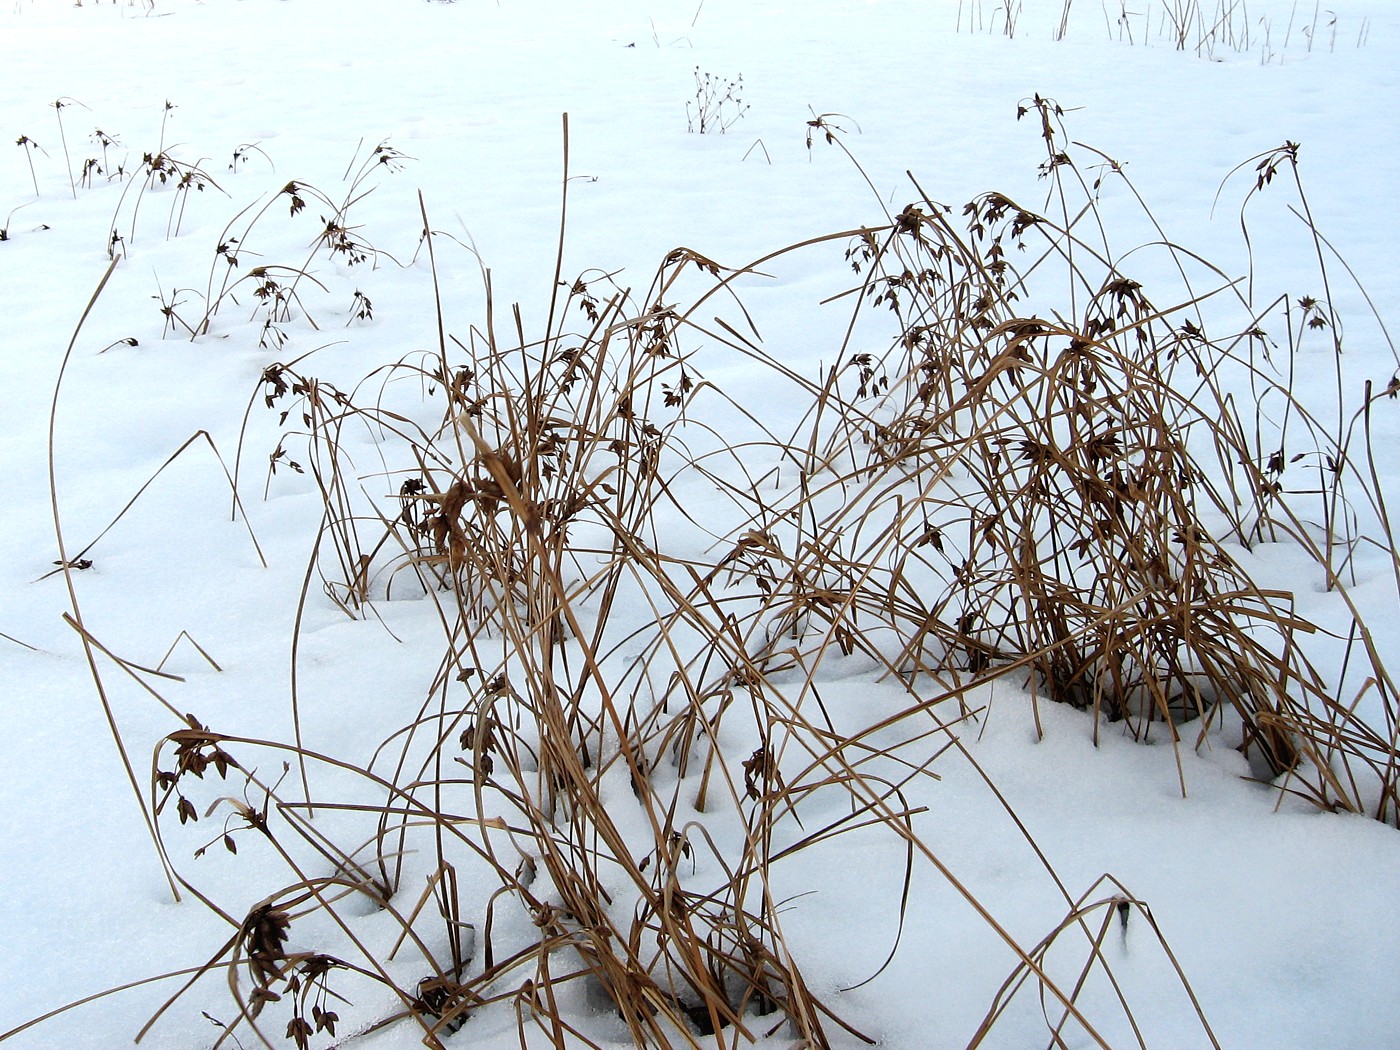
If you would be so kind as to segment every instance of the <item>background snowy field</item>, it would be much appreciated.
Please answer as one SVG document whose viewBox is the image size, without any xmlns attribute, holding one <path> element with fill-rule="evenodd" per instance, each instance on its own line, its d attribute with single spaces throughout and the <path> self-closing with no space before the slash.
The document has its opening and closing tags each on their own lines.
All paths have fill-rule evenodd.
<svg viewBox="0 0 1400 1050">
<path fill-rule="evenodd" d="M 644 288 L 666 252 L 683 245 L 730 268 L 807 238 L 883 222 L 922 191 L 954 208 L 993 188 L 1034 208 L 1046 204 L 1038 121 L 1016 113 L 1036 93 L 1062 105 L 1069 136 L 1119 160 L 1167 235 L 1236 279 L 1251 269 L 1238 219 L 1259 153 L 1295 141 L 1312 217 L 1395 331 L 1400 227 L 1400 7 L 1382 0 L 1249 4 L 1249 44 L 1177 51 L 1162 30 L 1170 5 L 1143 0 L 1121 25 L 1115 3 L 1076 5 L 1059 42 L 1060 3 L 1026 0 L 1008 36 L 1004 7 L 956 0 L 500 0 L 155 0 L 155 4 L 9 0 L 0 15 L 0 315 L 3 319 L 0 480 L 0 1041 L 22 1048 L 124 1046 L 183 981 L 180 977 L 109 996 L 14 1034 L 31 1017 L 109 988 L 205 963 L 232 935 L 228 923 L 187 893 L 175 904 L 96 693 L 57 558 L 56 513 L 70 560 L 99 536 L 70 576 L 85 627 L 106 651 L 176 682 L 95 657 L 146 805 L 153 749 L 186 712 L 230 735 L 290 741 L 294 625 L 302 741 L 358 765 L 419 709 L 439 667 L 442 633 L 429 600 L 382 601 L 352 620 L 315 584 L 298 606 L 323 509 L 311 475 L 266 466 L 282 434 L 259 379 L 278 360 L 350 391 L 376 368 L 438 347 L 433 284 L 420 244 L 420 199 L 434 230 L 446 328 L 461 337 L 484 322 L 483 267 L 490 269 L 498 327 L 544 328 L 555 269 L 565 111 L 572 177 L 562 271 Z M 1198 749 L 1141 744 L 1069 707 L 1039 704 L 1040 736 L 1018 682 L 1006 677 L 973 699 L 983 712 L 917 787 L 918 833 L 944 868 L 919 865 L 903 903 L 905 850 L 892 836 L 860 833 L 807 848 L 773 877 L 787 944 L 811 991 L 854 1029 L 896 1050 L 968 1045 L 1017 959 L 946 877 L 950 873 L 1025 947 L 1048 934 L 1105 872 L 1147 905 L 1221 1047 L 1381 1049 L 1400 1045 L 1400 838 L 1383 821 L 1321 810 L 1250 779 L 1247 759 L 1215 736 Z M 768 355 L 813 378 L 840 356 L 850 304 L 822 302 L 853 283 L 839 243 L 763 267 L 741 289 Z M 1150 1047 L 1212 1045 L 1152 929 L 1138 917 L 1104 941 Z M 235 858 L 219 846 L 220 817 L 183 829 L 166 812 L 167 845 L 180 872 L 236 919 L 294 878 L 246 835 Z M 267 222 L 237 250 L 249 265 L 306 264 L 305 301 L 271 334 L 247 288 L 207 334 L 189 337 L 219 279 L 215 247 L 269 199 Z M 1281 189 L 1250 203 L 1257 297 L 1320 295 L 1312 238 Z M 1293 591 L 1300 615 L 1344 637 L 1350 614 L 1314 560 L 1282 541 L 1231 551 L 1261 587 Z M 1388 384 L 1398 363 L 1362 294 L 1333 261 L 1332 307 L 1346 321 L 1343 400 Z M 354 265 L 315 251 L 319 200 L 294 217 L 278 193 L 291 179 L 339 199 L 369 156 L 356 233 L 384 255 Z M 157 1049 L 211 1046 L 238 1012 L 218 972 L 180 998 L 141 1041 Z M 350 1039 L 401 1007 L 391 994 L 366 985 L 310 1045 L 416 1046 L 424 1032 L 411 1020 Z M 720 349 L 696 360 L 705 377 L 782 431 L 801 412 L 746 359 Z M 1390 550 L 1366 548 L 1349 592 L 1394 667 L 1400 627 Z M 482 1010 L 445 1044 L 488 1048 L 553 1044 L 506 1000 Z M 983 1046 L 1049 1046 L 1058 1007 L 1026 989 Z M 698 72 L 740 82 L 744 111 L 723 134 L 693 134 Z M 892 713 L 904 692 L 859 667 L 824 681 L 826 705 Z M 576 992 L 568 1044 L 630 1045 L 625 1028 L 589 994 Z M 1122 250 L 1159 237 L 1116 182 L 1101 203 Z M 1298 387 L 1322 415 L 1335 414 L 1335 361 L 1320 351 L 1298 362 Z M 213 180 L 199 193 L 142 181 L 141 156 L 163 151 Z M 1400 478 L 1396 401 L 1379 402 L 1374 423 L 1382 487 Z M 367 492 L 394 491 L 367 437 L 353 447 Z M 1309 657 L 1333 675 L 1348 647 L 1324 631 L 1307 640 Z M 120 259 L 81 329 L 54 400 L 65 349 L 114 252 Z M 683 556 L 705 557 L 705 544 L 673 517 L 660 525 Z M 808 125 L 828 113 L 859 167 Z M 1137 280 L 1173 279 L 1164 257 L 1143 251 Z M 244 434 L 238 486 L 247 519 L 230 520 L 229 479 Z M 797 1036 L 755 1018 L 755 1040 L 787 1049 Z M 678 496 L 702 520 L 714 495 L 692 481 Z M 467 886 L 468 921 L 481 928 L 490 886 Z M 1103 1028 L 1109 1046 L 1137 1045 L 1118 1015 Z M 1067 987 L 1084 961 L 1081 945 L 1058 964 Z M 288 1017 L 272 1004 L 264 1030 L 277 1043 Z M 847 1029 L 827 1024 L 833 1046 L 862 1045 Z M 386 931 L 362 906 L 357 913 L 371 941 Z M 206 785 L 199 809 L 239 785 Z M 507 941 L 530 921 L 500 919 Z M 1096 1045 L 1071 1025 L 1066 1046 Z M 882 971 L 904 910 L 900 949 Z M 735 769 L 754 745 L 736 737 Z M 204 433 L 149 485 L 174 451 Z"/>
</svg>

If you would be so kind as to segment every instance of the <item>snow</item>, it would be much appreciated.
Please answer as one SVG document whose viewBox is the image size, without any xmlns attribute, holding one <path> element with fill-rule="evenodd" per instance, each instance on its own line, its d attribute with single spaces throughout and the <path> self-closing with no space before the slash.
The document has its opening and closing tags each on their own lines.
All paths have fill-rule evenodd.
<svg viewBox="0 0 1400 1050">
<path fill-rule="evenodd" d="M 303 356 L 306 372 L 373 399 L 379 366 L 437 352 L 432 285 L 418 247 L 420 197 L 434 231 L 447 329 L 464 339 L 483 316 L 482 267 L 489 268 L 501 327 L 518 301 L 527 332 L 544 328 L 558 240 L 563 113 L 568 113 L 569 209 L 562 275 L 608 272 L 619 286 L 644 289 L 662 256 L 679 245 L 734 268 L 802 239 L 881 222 L 923 190 L 954 207 L 991 188 L 1040 207 L 1042 144 L 1016 105 L 1038 93 L 1062 104 L 1070 137 L 1118 159 L 1168 235 L 1236 278 L 1248 267 L 1238 219 L 1260 153 L 1296 141 L 1311 214 L 1395 332 L 1400 9 L 1385 0 L 1331 0 L 1337 31 L 1303 37 L 1313 5 L 1251 4 L 1252 46 L 1205 56 L 1174 50 L 1157 29 L 1171 4 L 1138 4 L 1133 45 L 1112 38 L 1100 9 L 1075 10 L 1066 40 L 1052 40 L 1061 4 L 1027 0 L 1013 35 L 966 29 L 969 18 L 1005 18 L 977 0 L 579 0 L 164 0 L 113 3 L 19 0 L 0 14 L 0 132 L 43 145 L 0 148 L 0 300 L 4 321 L 0 462 L 0 873 L 0 1034 L 85 995 L 206 962 L 231 932 L 190 894 L 174 904 L 97 695 L 60 573 L 55 517 L 70 559 L 101 534 L 73 582 L 86 629 L 111 654 L 184 680 L 132 675 L 96 656 L 144 802 L 154 746 L 189 713 L 225 734 L 290 741 L 293 626 L 302 735 L 311 749 L 359 764 L 430 695 L 443 647 L 434 601 L 406 593 L 351 621 L 316 587 L 297 605 L 322 510 L 311 476 L 264 466 L 281 433 L 258 388 L 264 367 Z M 1145 901 L 1222 1047 L 1382 1049 L 1400 1044 L 1400 842 L 1394 829 L 1356 814 L 1326 813 L 1250 779 L 1248 762 L 1215 733 L 1197 750 L 1137 742 L 1041 698 L 1037 739 L 1028 697 L 1009 676 L 972 697 L 982 712 L 916 787 L 915 831 L 938 861 L 918 859 L 899 951 L 882 971 L 898 922 L 906 843 L 874 827 L 829 840 L 773 865 L 783 933 L 811 989 L 852 1026 L 894 1050 L 966 1045 L 1018 959 L 943 872 L 954 875 L 1022 946 L 1033 947 L 1083 894 Z M 213 248 L 273 200 L 244 247 L 243 267 L 306 262 L 320 203 L 293 217 L 279 192 L 291 179 L 337 198 L 377 143 L 402 152 L 402 164 L 373 166 L 351 215 L 382 258 L 352 267 L 317 254 L 303 304 L 283 346 L 264 350 L 249 284 L 196 340 L 161 316 L 161 300 L 193 327 L 224 274 Z M 852 283 L 837 248 L 775 260 L 738 286 L 773 358 L 813 378 L 839 354 L 848 307 L 816 305 Z M 1137 911 L 1104 942 L 1150 1047 L 1210 1045 L 1153 929 Z M 235 917 L 295 879 L 251 836 L 192 859 L 221 821 L 166 832 L 179 870 Z M 123 1046 L 180 985 L 177 979 L 114 994 L 9 1037 L 14 1048 Z M 1248 205 L 1258 301 L 1320 293 L 1308 230 L 1266 193 Z M 1351 625 L 1343 601 L 1293 542 L 1230 549 L 1260 585 L 1293 591 L 1298 612 L 1335 634 Z M 102 175 L 71 189 L 63 139 L 75 164 L 100 153 L 92 128 L 120 137 L 107 166 L 165 148 L 218 184 L 188 195 Z M 1399 365 L 1355 285 L 1337 279 L 1333 306 L 1347 322 L 1343 385 L 1354 405 L 1366 380 L 1382 388 Z M 217 974 L 174 1003 L 140 1044 L 157 1048 L 210 1046 L 237 1011 Z M 822 671 L 821 701 L 856 728 L 902 709 L 909 697 L 850 657 Z M 1363 557 L 1352 593 L 1392 666 L 1400 645 L 1396 589 L 1383 550 Z M 738 355 L 717 355 L 700 370 L 784 431 L 802 410 Z M 745 115 L 720 136 L 686 132 L 696 69 L 741 81 Z M 500 1048 L 547 1043 L 505 1003 L 481 1011 L 448 1045 Z M 392 443 L 362 426 L 346 439 L 367 492 L 397 490 Z M 1045 1018 L 1028 988 L 984 1046 L 1050 1044 Z M 1125 248 L 1157 237 L 1122 188 L 1103 198 L 1115 245 Z M 571 984 L 575 1022 L 600 1045 L 628 1045 L 626 1028 Z M 372 989 L 341 1008 L 343 1036 L 394 1011 L 394 999 Z M 1322 417 L 1335 410 L 1331 359 L 1305 357 L 1302 380 Z M 704 555 L 710 542 L 674 514 L 659 529 L 676 554 Z M 839 793 L 814 797 L 789 843 L 850 807 Z M 405 1021 L 346 1045 L 419 1046 L 422 1029 Z M 69 340 L 106 270 L 114 225 L 122 256 L 76 339 L 54 396 Z M 807 130 L 817 114 L 831 114 L 859 168 Z M 646 836 L 625 776 L 611 785 L 619 823 Z M 431 427 L 434 413 L 401 381 L 381 396 Z M 1306 651 L 1329 672 L 1346 656 L 1344 642 L 1320 632 Z M 1050 956 L 1068 986 L 1084 962 L 1083 937 Z M 251 399 L 238 485 L 247 520 L 231 520 L 229 483 Z M 739 723 L 721 737 L 735 768 L 755 743 Z M 1164 253 L 1142 250 L 1143 282 L 1173 279 Z M 1377 407 L 1378 449 L 1396 447 L 1395 409 Z M 365 822 L 326 812 L 321 827 L 358 837 Z M 524 936 L 530 919 L 502 910 L 498 937 Z M 320 797 L 360 789 L 320 767 Z M 684 498 L 705 517 L 714 493 L 690 480 Z M 389 920 L 362 908 L 363 935 L 383 940 Z M 465 890 L 479 931 L 491 885 Z M 1105 1039 L 1131 1046 L 1131 1032 L 1109 1010 Z M 352 316 L 356 291 L 373 301 L 372 318 Z M 1400 459 L 1377 464 L 1394 494 Z M 738 831 L 717 816 L 715 835 L 731 844 Z M 1346 700 L 1363 689 L 1364 673 L 1351 669 Z M 832 1025 L 835 1046 L 861 1045 Z M 645 624 L 641 605 L 616 615 Z M 677 298 L 706 286 L 688 276 Z"/>
</svg>

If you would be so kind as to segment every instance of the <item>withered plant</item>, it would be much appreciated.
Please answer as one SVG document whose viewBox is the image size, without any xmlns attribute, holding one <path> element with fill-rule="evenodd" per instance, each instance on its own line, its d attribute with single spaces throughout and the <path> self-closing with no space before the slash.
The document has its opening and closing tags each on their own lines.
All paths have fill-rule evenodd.
<svg viewBox="0 0 1400 1050">
<path fill-rule="evenodd" d="M 485 314 L 458 319 L 437 278 L 456 241 L 433 228 L 420 197 L 421 242 L 437 291 L 437 346 L 386 364 L 348 390 L 316 377 L 314 353 L 266 366 L 248 404 L 276 412 L 280 435 L 267 466 L 310 476 L 323 507 L 293 637 L 291 742 L 227 733 L 186 714 L 156 748 L 143 807 L 170 878 L 228 922 L 228 940 L 172 993 L 162 1013 L 208 975 L 223 975 L 230 991 L 216 1044 L 308 1045 L 355 1013 L 359 1032 L 406 1020 L 435 1048 L 485 1010 L 506 1010 L 553 1045 L 598 1046 L 600 1017 L 639 1046 L 732 1048 L 781 1031 L 808 1048 L 875 1040 L 844 1021 L 841 994 L 811 987 L 784 927 L 802 853 L 857 833 L 892 843 L 903 863 L 893 942 L 871 981 L 898 957 L 910 895 L 935 882 L 966 904 L 1016 962 L 966 1045 L 986 1044 L 1033 987 L 1049 1045 L 1148 1046 L 1131 996 L 1178 996 L 1184 1023 L 1218 1046 L 1194 991 L 1144 902 L 1109 877 L 1073 893 L 1003 799 L 1009 833 L 1022 836 L 1065 906 L 1034 943 L 1011 934 L 919 829 L 942 761 L 977 763 L 961 735 L 985 716 L 992 682 L 1035 723 L 1047 702 L 1085 709 L 1087 733 L 1238 745 L 1257 777 L 1315 804 L 1400 821 L 1394 683 L 1354 603 L 1354 640 L 1366 655 L 1368 718 L 1309 662 L 1290 595 L 1256 586 L 1231 552 L 1271 535 L 1293 538 L 1348 603 L 1347 552 L 1394 542 L 1371 448 L 1371 415 L 1398 383 L 1324 427 L 1266 355 L 1276 311 L 1305 336 L 1332 308 L 1277 300 L 1263 311 L 1230 279 L 1163 235 L 1154 250 L 1180 281 L 1158 302 L 1112 245 L 1098 191 L 1122 166 L 1066 139 L 1058 105 L 1037 95 L 1021 106 L 1045 142 L 1045 201 L 1033 208 L 988 192 L 955 213 L 914 185 L 911 203 L 870 227 L 833 232 L 733 268 L 686 247 L 669 252 L 641 292 L 603 271 L 563 274 L 569 160 L 551 295 L 537 313 L 502 308 L 484 266 Z M 316 695 L 298 658 L 304 609 L 324 600 L 358 621 L 407 596 L 429 604 L 442 644 L 412 668 L 423 689 L 377 727 L 371 755 L 329 755 L 304 726 Z M 795 252 L 820 252 L 855 273 L 818 376 L 782 364 L 740 296 Z M 194 336 L 242 283 L 260 280 L 269 322 L 287 318 L 309 265 L 232 278 L 250 229 L 275 201 L 303 209 L 307 187 L 294 181 L 222 235 L 200 325 L 166 314 Z M 236 864 L 254 850 L 277 859 L 287 876 L 229 911 L 176 860 L 189 845 L 204 864 Z M 1104 940 L 1131 923 L 1147 924 L 1169 968 L 1147 993 L 1114 973 Z M 1317 490 L 1282 485 L 1275 426 L 1288 413 L 1340 480 Z M 792 415 L 767 419 L 711 377 L 713 355 L 742 356 Z M 834 701 L 836 676 L 883 678 L 880 705 Z M 1221 384 L 1242 374 L 1280 408 L 1245 412 Z M 1341 512 L 1313 521 L 1320 505 L 1372 508 L 1366 527 L 1332 539 Z M 809 121 L 807 135 L 845 148 L 829 114 Z M 117 663 L 154 693 L 161 671 Z M 312 252 L 368 259 L 319 236 Z M 361 196 L 358 174 L 329 228 Z M 381 146 L 359 172 L 399 160 Z"/>
<path fill-rule="evenodd" d="M 1167 0 L 1154 8 L 1128 4 L 1125 0 L 1103 2 L 1091 18 L 1101 17 L 1110 37 L 1131 44 L 1147 44 L 1153 36 L 1179 51 L 1193 51 L 1199 56 L 1213 60 L 1219 52 L 1246 53 L 1258 45 L 1261 65 L 1283 57 L 1296 29 L 1310 51 L 1325 44 L 1329 51 L 1335 50 L 1339 26 L 1336 13 L 1322 8 L 1319 0 L 1309 18 L 1305 9 L 1301 20 L 1297 0 L 1288 8 L 1288 18 L 1278 45 L 1274 38 L 1275 16 L 1266 8 L 1262 14 L 1243 0 L 1214 0 L 1213 4 L 1196 0 Z M 1053 34 L 1055 40 L 1063 40 L 1068 33 L 1074 0 L 1064 0 Z M 1368 22 L 1364 17 L 1359 25 L 1356 47 L 1363 46 L 1368 34 Z M 973 10 L 980 12 L 980 4 L 974 3 Z M 1140 27 L 1134 31 L 1134 19 Z"/>
<path fill-rule="evenodd" d="M 47 154 L 40 145 L 27 135 L 21 134 L 16 140 L 16 145 L 23 149 L 29 168 L 34 191 L 36 197 L 40 196 L 33 159 L 33 149 Z"/>
<path fill-rule="evenodd" d="M 698 66 L 694 68 L 695 89 L 694 98 L 686 103 L 687 129 L 690 133 L 709 134 L 723 134 L 748 112 L 749 105 L 743 102 L 743 78 L 741 74 L 730 80 L 708 72 L 702 72 Z"/>
<path fill-rule="evenodd" d="M 242 209 L 226 224 L 219 237 L 206 284 L 206 312 L 191 337 L 206 334 L 226 300 L 238 304 L 237 290 L 248 284 L 265 315 L 259 345 L 265 349 L 281 351 L 287 338 L 282 326 L 291 320 L 293 304 L 313 329 L 320 330 L 299 291 L 304 280 L 326 293 L 326 286 L 313 275 L 313 262 L 323 252 L 332 261 L 352 268 L 368 261 L 376 268 L 381 256 L 398 265 L 397 258 L 370 243 L 348 219 L 350 209 L 375 190 L 365 184 L 381 171 L 399 172 L 409 157 L 383 141 L 370 150 L 356 167 L 360 152 L 358 147 L 343 177 L 348 186 L 340 203 L 306 181 L 291 180 L 257 207 L 255 202 Z M 259 265 L 251 267 L 240 279 L 233 276 L 247 257 L 259 255 L 248 246 L 253 231 L 275 205 L 285 204 L 291 219 L 306 211 L 309 201 L 329 213 L 319 216 L 320 230 L 306 248 L 306 256 L 296 265 Z M 357 293 L 351 308 L 352 317 L 367 320 L 373 311 L 368 299 Z M 245 152 L 258 147 L 245 145 L 235 152 L 234 169 Z"/>
<path fill-rule="evenodd" d="M 66 96 L 53 101 L 51 105 L 55 112 L 65 157 L 66 166 L 70 182 L 70 189 L 75 200 L 76 198 L 76 183 L 73 173 L 72 165 L 66 141 L 66 134 L 63 122 L 62 111 L 71 105 L 83 105 L 75 99 Z"/>
</svg>

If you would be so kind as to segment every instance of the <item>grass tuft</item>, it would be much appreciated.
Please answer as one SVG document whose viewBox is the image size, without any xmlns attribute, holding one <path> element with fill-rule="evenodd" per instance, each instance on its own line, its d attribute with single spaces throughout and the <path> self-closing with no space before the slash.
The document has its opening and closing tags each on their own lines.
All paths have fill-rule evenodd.
<svg viewBox="0 0 1400 1050">
<path fill-rule="evenodd" d="M 226 733 L 186 713 L 155 747 L 141 805 L 171 880 L 228 923 L 227 940 L 172 993 L 151 1024 L 208 976 L 228 982 L 216 1044 L 310 1045 L 358 1016 L 359 1032 L 406 1021 L 436 1048 L 485 1010 L 505 1011 L 553 1045 L 601 1046 L 582 1019 L 608 1014 L 637 1046 L 737 1045 L 781 1032 L 810 1048 L 876 1041 L 844 1020 L 841 994 L 812 986 L 784 928 L 792 859 L 834 841 L 888 843 L 904 861 L 897 931 L 875 978 L 898 957 L 911 892 L 934 882 L 964 901 L 1017 960 L 967 1045 L 986 1044 L 1032 985 L 1052 1044 L 1147 1045 L 1105 943 L 1115 928 L 1149 927 L 1165 994 L 1216 1045 L 1193 989 L 1146 904 L 1108 876 L 1075 895 L 1007 806 L 1007 815 L 1065 901 L 1063 918 L 1033 944 L 1006 930 L 918 829 L 939 761 L 976 762 L 960 737 L 985 717 L 992 682 L 1025 686 L 1024 716 L 1040 733 L 1043 704 L 1082 708 L 1096 740 L 1109 731 L 1183 748 L 1224 737 L 1282 794 L 1399 823 L 1397 745 L 1310 664 L 1292 596 L 1254 583 L 1236 553 L 1266 538 L 1287 537 L 1309 552 L 1351 610 L 1368 677 L 1356 697 L 1398 724 L 1395 687 L 1348 590 L 1358 549 L 1396 550 L 1371 444 L 1371 409 L 1393 386 L 1327 424 L 1312 416 L 1271 354 L 1337 337 L 1325 242 L 1308 215 L 1294 147 L 1259 156 L 1247 202 L 1288 171 L 1326 294 L 1254 308 L 1254 292 L 1164 236 L 1150 248 L 1179 282 L 1160 300 L 1127 270 L 1099 196 L 1108 179 L 1133 191 L 1118 162 L 1067 137 L 1060 105 L 1037 94 L 1019 108 L 1041 137 L 1046 198 L 1033 208 L 991 191 L 954 211 L 913 185 L 910 202 L 871 227 L 834 231 L 735 267 L 678 246 L 640 289 L 599 270 L 563 273 L 569 180 L 567 118 L 558 252 L 542 327 L 502 301 L 483 266 L 484 312 L 459 322 L 438 275 L 460 243 L 434 229 L 420 196 L 421 248 L 436 298 L 437 346 L 387 363 L 347 390 L 317 376 L 317 352 L 267 364 L 252 394 L 230 486 L 239 507 L 243 448 L 259 400 L 282 430 L 267 466 L 308 476 L 322 507 L 293 631 L 292 741 Z M 167 329 L 198 340 L 246 290 L 263 349 L 281 350 L 290 325 L 318 328 L 302 298 L 320 289 L 311 261 L 393 263 L 348 218 L 372 174 L 408 159 L 383 142 L 347 169 L 340 201 L 298 180 L 226 224 L 203 292 L 158 293 Z M 357 621 L 406 596 L 427 603 L 440 629 L 411 711 L 383 714 L 371 756 L 327 755 L 310 738 L 299 650 L 305 609 L 327 602 Z M 771 354 L 742 297 L 775 259 L 815 251 L 850 272 L 832 365 L 806 377 Z M 240 269 L 255 227 L 284 204 L 293 223 L 312 201 L 323 214 L 302 262 Z M 189 850 L 206 866 L 270 856 L 284 874 L 226 910 L 174 859 Z M 717 354 L 741 356 L 791 415 L 765 419 L 706 372 Z M 55 491 L 53 514 L 74 615 L 104 701 L 99 654 L 158 694 L 165 672 L 118 659 L 83 627 Z M 831 683 L 854 672 L 890 686 L 882 709 L 842 701 Z M 806 134 L 846 153 L 840 114 L 813 115 Z M 1270 411 L 1244 412 L 1226 390 L 1243 374 Z M 349 320 L 371 320 L 371 300 L 356 289 Z M 1294 485 L 1295 462 L 1319 472 Z"/>
</svg>

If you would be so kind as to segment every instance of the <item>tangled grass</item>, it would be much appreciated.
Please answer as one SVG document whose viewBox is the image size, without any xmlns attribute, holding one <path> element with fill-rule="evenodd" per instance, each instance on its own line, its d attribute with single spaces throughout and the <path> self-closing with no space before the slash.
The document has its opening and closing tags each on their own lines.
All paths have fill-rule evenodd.
<svg viewBox="0 0 1400 1050">
<path fill-rule="evenodd" d="M 1360 536 L 1344 508 L 1369 505 L 1395 558 L 1366 425 L 1377 391 L 1338 429 L 1314 420 L 1265 358 L 1269 326 L 1282 317 L 1290 339 L 1329 338 L 1336 325 L 1325 302 L 1254 309 L 1235 283 L 1165 238 L 1159 248 L 1180 270 L 1188 297 L 1164 308 L 1115 261 L 1085 162 L 1125 182 L 1119 165 L 1067 140 L 1053 100 L 1025 102 L 1046 143 L 1047 207 L 1036 211 L 989 192 L 957 214 L 923 194 L 879 226 L 830 233 L 733 270 L 685 247 L 669 253 L 640 294 L 597 272 L 565 279 L 562 237 L 544 330 L 529 334 L 518 308 L 502 319 L 485 269 L 486 314 L 454 334 L 439 294 L 437 349 L 390 363 L 348 393 L 315 377 L 312 358 L 268 365 L 248 404 L 277 411 L 286 431 L 268 463 L 311 474 L 324 510 L 301 604 L 327 598 L 355 619 L 406 595 L 431 602 L 442 631 L 421 705 L 411 720 L 386 726 L 370 758 L 324 754 L 303 737 L 294 665 L 295 740 L 252 739 L 186 720 L 156 747 L 142 804 L 170 878 L 228 921 L 229 939 L 169 997 L 164 1014 L 199 980 L 222 972 L 231 1000 L 218 1045 L 338 1038 L 341 1000 L 390 995 L 397 1005 L 355 1032 L 406 1021 L 436 1048 L 480 1011 L 501 1005 L 554 1046 L 599 1045 L 584 1019 L 612 1014 L 636 1046 L 738 1046 L 784 1029 L 804 1047 L 873 1040 L 841 1018 L 840 996 L 816 994 L 784 937 L 779 870 L 809 847 L 875 828 L 904 853 L 904 900 L 921 880 L 943 880 L 1019 960 L 966 1045 L 986 1044 L 1023 988 L 1040 995 L 1051 1045 L 1145 1043 L 1101 945 L 1113 923 L 1143 917 L 1204 1040 L 1219 1044 L 1146 904 L 1109 879 L 1076 896 L 1058 881 L 1066 912 L 1035 945 L 1013 937 L 918 833 L 916 796 L 979 713 L 978 688 L 1004 678 L 1028 690 L 1027 718 L 1054 702 L 1090 711 L 1095 736 L 1112 728 L 1185 747 L 1223 726 L 1264 779 L 1319 806 L 1399 820 L 1395 687 L 1358 613 L 1355 628 L 1387 730 L 1362 717 L 1309 662 L 1300 639 L 1313 631 L 1283 593 L 1259 588 L 1229 551 L 1283 533 L 1313 552 L 1339 591 Z M 839 361 L 812 378 L 769 354 L 740 294 L 773 259 L 804 251 L 842 257 L 855 274 Z M 199 851 L 263 842 L 287 871 L 246 914 L 228 914 L 181 871 L 176 848 L 218 816 Z M 1327 469 L 1319 488 L 1289 489 L 1281 439 L 1229 398 L 1226 383 L 1241 373 L 1303 425 Z M 715 349 L 742 355 L 801 420 L 782 432 L 704 374 Z M 822 699 L 827 668 L 844 662 L 903 689 L 904 705 L 873 720 Z M 308 315 L 309 261 L 255 274 L 265 336 Z M 349 220 L 364 168 L 340 205 L 316 191 L 333 217 L 312 251 L 378 259 Z M 241 284 L 221 244 L 202 316 L 173 329 L 198 339 Z M 1257 191 L 1298 165 L 1291 145 L 1256 159 Z M 434 230 L 424 203 L 420 247 L 433 271 L 453 240 Z M 1208 333 L 1206 317 L 1224 299 L 1247 320 L 1227 334 Z M 364 473 L 349 449 L 371 434 L 384 469 Z M 839 128 L 817 116 L 808 132 L 843 150 Z M 1047 960 L 1054 947 L 1081 960 L 1066 979 Z M 290 209 L 313 191 L 289 182 Z M 247 487 L 241 449 L 232 490 Z M 1191 291 L 1188 269 L 1212 283 Z"/>
</svg>

